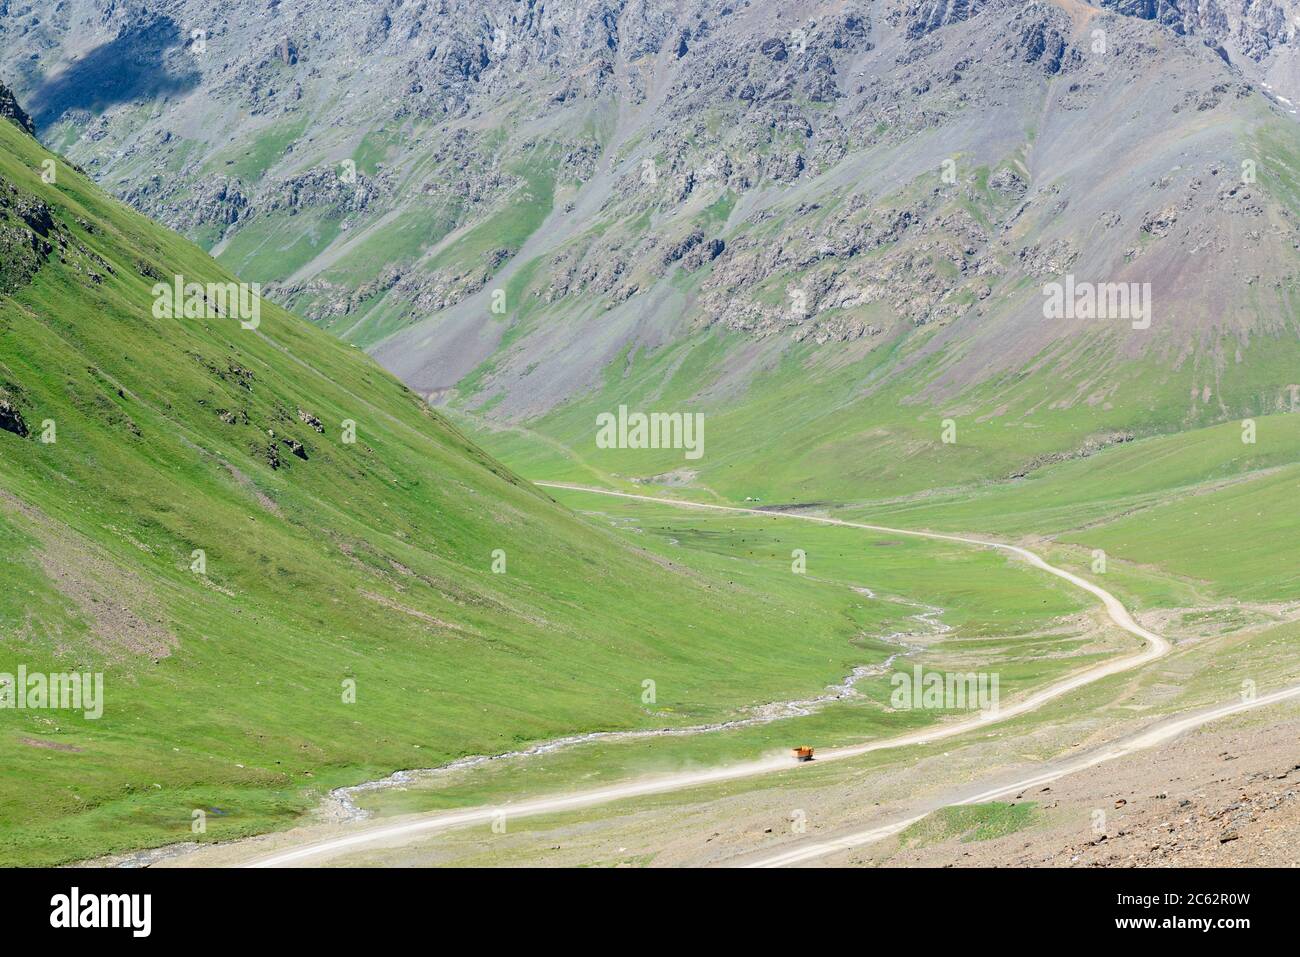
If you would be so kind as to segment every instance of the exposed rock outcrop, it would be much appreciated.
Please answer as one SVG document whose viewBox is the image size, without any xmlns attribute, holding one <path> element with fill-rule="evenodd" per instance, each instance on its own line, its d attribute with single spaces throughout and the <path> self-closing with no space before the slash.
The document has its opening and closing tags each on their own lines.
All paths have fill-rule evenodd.
<svg viewBox="0 0 1300 957">
<path fill-rule="evenodd" d="M 31 118 L 22 108 L 13 94 L 4 84 L 0 82 L 0 118 L 9 120 L 31 135 L 35 135 L 35 127 Z"/>
</svg>

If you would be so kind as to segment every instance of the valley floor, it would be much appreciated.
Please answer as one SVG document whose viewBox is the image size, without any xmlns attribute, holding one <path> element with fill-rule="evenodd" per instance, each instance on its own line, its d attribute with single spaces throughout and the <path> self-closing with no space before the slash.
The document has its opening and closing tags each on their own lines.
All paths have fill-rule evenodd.
<svg viewBox="0 0 1300 957">
<path fill-rule="evenodd" d="M 933 668 L 1000 671 L 1012 712 L 988 727 L 943 713 L 907 714 L 890 709 L 884 673 L 873 674 L 814 713 L 693 734 L 600 740 L 404 779 L 397 786 L 353 793 L 373 821 L 315 823 L 245 841 L 170 848 L 100 863 L 226 865 L 264 862 L 342 866 L 633 866 L 840 865 L 1133 866 L 1295 863 L 1287 848 L 1299 821 L 1292 782 L 1300 761 L 1300 657 L 1295 654 L 1300 604 L 1290 578 L 1262 583 L 1230 555 L 1252 560 L 1274 540 L 1259 534 L 1178 550 L 1163 525 L 1167 511 L 1205 515 L 1207 529 L 1224 517 L 1219 476 L 1138 474 L 1139 488 L 1116 473 L 1150 460 L 1150 449 L 1119 449 L 1093 465 L 1110 480 L 1080 486 L 1073 462 L 1015 494 L 998 486 L 953 498 L 942 512 L 931 502 L 914 515 L 906 502 L 893 509 L 912 532 L 874 524 L 889 508 L 684 508 L 680 498 L 550 485 L 558 500 L 659 558 L 764 589 L 843 588 L 861 596 L 855 645 L 880 662 L 892 650 Z M 563 798 L 668 774 L 679 776 L 672 788 L 634 786 L 597 804 Z M 795 768 L 787 748 L 815 743 L 823 760 Z M 1244 473 L 1237 484 L 1251 492 L 1273 477 L 1272 466 Z M 1047 559 L 1039 565 L 1005 553 L 1015 541 Z M 1109 564 L 1095 565 L 1097 534 L 1108 534 Z M 1246 713 L 1225 713 L 1257 692 L 1263 706 Z M 1111 514 L 1130 524 L 1123 537 L 1107 532 Z M 806 552 L 807 570 L 791 575 L 790 557 Z M 1128 755 L 1125 743 L 1154 736 L 1147 749 Z M 929 535 L 922 528 L 949 528 L 960 518 L 962 533 Z M 1080 758 L 1099 754 L 1107 763 L 1076 770 Z M 977 524 L 1002 502 L 1001 523 Z M 854 846 L 801 851 L 850 837 Z M 1267 514 L 1250 511 L 1241 520 L 1267 526 Z M 753 773 L 717 772 L 748 761 Z M 998 542 L 968 530 L 995 527 Z M 1066 681 L 1068 694 L 1043 694 Z M 1212 710 L 1213 723 L 1189 723 Z"/>
<path fill-rule="evenodd" d="M 389 817 L 359 829 L 326 824 L 230 845 L 166 853 L 160 862 L 181 864 L 300 863 L 411 865 L 444 864 L 734 864 L 782 862 L 782 848 L 837 839 L 876 820 L 901 822 L 877 841 L 847 850 L 833 849 L 793 863 L 883 864 L 902 863 L 1031 864 L 1092 863 L 1099 846 L 1115 856 L 1100 863 L 1155 863 L 1189 853 L 1213 857 L 1210 836 L 1222 833 L 1221 818 L 1242 824 L 1223 845 L 1246 841 L 1236 853 L 1250 855 L 1249 844 L 1290 821 L 1292 792 L 1261 786 L 1273 776 L 1263 765 L 1285 763 L 1295 733 L 1264 731 L 1275 746 L 1235 778 L 1213 778 L 1213 767 L 1195 743 L 1223 738 L 1225 724 L 1277 722 L 1277 712 L 1296 709 L 1298 694 L 1273 705 L 1276 688 L 1261 696 L 1270 704 L 1245 716 L 1220 716 L 1170 744 L 1162 738 L 1156 751 L 1110 760 L 1110 742 L 1150 735 L 1150 729 L 1171 726 L 1170 714 L 1180 714 L 1161 678 L 1191 668 L 1200 669 L 1225 636 L 1190 635 L 1178 615 L 1149 614 L 1176 632 L 1177 648 L 1133 622 L 1133 629 L 1151 640 L 1144 656 L 1127 656 L 1128 668 L 1108 667 L 1089 682 L 1072 680 L 1067 698 L 1090 692 L 1096 701 L 1055 701 L 1040 690 L 1029 698 L 1034 708 L 1012 706 L 1007 730 L 981 730 L 977 721 L 962 735 L 942 727 L 903 738 L 914 743 L 889 752 L 847 747 L 833 765 L 824 760 L 796 775 L 780 757 L 741 774 L 697 772 L 666 793 L 655 787 L 632 788 L 598 807 L 553 800 L 527 818 L 518 802 L 448 814 Z M 1140 855 L 1132 839 L 1156 825 L 1135 815 L 1140 792 L 1171 776 L 1191 782 L 1175 789 L 1167 780 L 1152 814 L 1176 806 L 1178 819 L 1158 823 L 1168 833 Z M 1106 771 L 1084 770 L 997 800 L 969 802 L 992 782 L 1007 785 L 1056 767 L 1060 773 L 1094 753 L 1107 756 Z M 1251 791 L 1235 808 L 1220 800 L 1229 784 Z M 755 783 L 748 778 L 776 772 L 780 783 Z M 1122 623 L 1128 614 L 1112 599 L 1111 617 Z M 1202 805 L 1181 804 L 1189 787 Z M 1254 630 L 1267 637 L 1276 621 Z M 460 829 L 432 828 L 435 819 Z M 1122 678 L 1122 671 L 1140 669 L 1143 674 Z M 1172 770 L 1163 753 L 1176 755 Z M 1155 662 L 1172 651 L 1171 662 Z"/>
<path fill-rule="evenodd" d="M 350 866 L 745 866 L 774 864 L 786 849 L 836 841 L 867 823 L 918 820 L 880 840 L 792 863 L 820 866 L 1296 866 L 1300 827 L 1299 694 L 1286 701 L 1204 725 L 1156 747 L 974 804 L 959 805 L 972 794 L 1088 757 L 1065 747 L 1061 758 L 1027 764 L 1025 751 L 1042 747 L 1033 730 L 997 741 L 974 740 L 936 756 L 915 748 L 893 763 L 820 778 L 810 787 L 787 775 L 783 784 L 733 790 L 709 788 L 527 819 L 509 817 L 509 828 L 493 829 L 490 816 L 456 830 L 362 842 L 347 853 L 294 862 Z M 162 857 L 113 860 L 109 863 L 222 866 L 281 860 L 300 848 L 359 837 L 367 830 L 327 824 L 225 845 L 176 849 Z M 1006 759 L 1008 749 L 1019 754 L 1022 771 L 989 774 L 988 768 Z M 399 818 L 384 822 L 390 828 L 418 826 L 417 819 Z"/>
</svg>

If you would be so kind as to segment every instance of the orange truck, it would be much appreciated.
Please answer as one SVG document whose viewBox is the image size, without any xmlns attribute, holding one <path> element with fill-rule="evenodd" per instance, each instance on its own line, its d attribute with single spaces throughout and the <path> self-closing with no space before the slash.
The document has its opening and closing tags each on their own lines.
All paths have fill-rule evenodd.
<svg viewBox="0 0 1300 957">
<path fill-rule="evenodd" d="M 805 745 L 792 748 L 792 754 L 797 760 L 802 762 L 811 761 L 813 758 L 814 748 Z"/>
</svg>

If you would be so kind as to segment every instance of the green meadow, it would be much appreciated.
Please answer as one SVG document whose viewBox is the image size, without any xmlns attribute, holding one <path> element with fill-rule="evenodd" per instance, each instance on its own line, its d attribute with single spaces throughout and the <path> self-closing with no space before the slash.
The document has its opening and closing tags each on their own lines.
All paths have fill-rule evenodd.
<svg viewBox="0 0 1300 957">
<path fill-rule="evenodd" d="M 855 666 L 879 662 L 909 644 L 908 655 L 855 685 L 856 694 L 825 705 L 813 714 L 701 734 L 584 743 L 543 755 L 479 766 L 472 771 L 429 776 L 406 788 L 370 792 L 359 797 L 359 805 L 380 814 L 434 810 L 607 783 L 637 776 L 745 760 L 803 743 L 827 747 L 892 736 L 966 713 L 939 709 L 893 709 L 891 677 L 918 664 L 925 670 L 997 673 L 1003 702 L 1105 658 L 1137 647 L 1127 636 L 1098 630 L 1086 612 L 1092 608 L 1087 596 L 1058 579 L 1036 571 L 994 550 L 805 522 L 778 515 L 758 516 L 685 509 L 568 490 L 554 490 L 558 498 L 597 524 L 604 524 L 650 551 L 773 596 L 802 594 L 824 587 L 852 596 L 863 631 L 834 651 L 838 678 Z M 938 629 L 915 617 L 939 608 Z M 802 551 L 805 571 L 792 572 L 792 553 Z"/>
</svg>

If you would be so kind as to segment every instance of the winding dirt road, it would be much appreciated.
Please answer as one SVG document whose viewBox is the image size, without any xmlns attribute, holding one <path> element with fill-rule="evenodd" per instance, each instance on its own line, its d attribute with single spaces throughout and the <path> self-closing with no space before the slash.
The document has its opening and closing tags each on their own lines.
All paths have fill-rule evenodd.
<svg viewBox="0 0 1300 957">
<path fill-rule="evenodd" d="M 594 493 L 676 506 L 806 521 L 896 535 L 955 542 L 1001 550 L 1024 560 L 1033 566 L 1065 580 L 1100 599 L 1110 619 L 1120 628 L 1144 640 L 1146 645 L 1139 653 L 1112 660 L 1051 685 L 1011 705 L 964 720 L 894 738 L 825 751 L 817 760 L 830 760 L 856 756 L 877 750 L 930 742 L 965 732 L 976 726 L 1010 718 L 1035 710 L 1049 701 L 1108 676 L 1127 671 L 1162 657 L 1172 649 L 1167 640 L 1137 623 L 1122 603 L 1110 593 L 1082 577 L 1048 563 L 1038 555 L 1022 547 L 964 536 L 895 528 L 818 516 L 741 507 L 688 502 L 669 498 L 653 497 L 560 483 L 536 482 L 542 486 Z"/>
<path fill-rule="evenodd" d="M 841 760 L 872 752 L 934 742 L 1027 713 L 1065 694 L 1109 676 L 1137 668 L 1168 653 L 1172 647 L 1164 638 L 1140 626 L 1113 594 L 1019 546 L 963 536 L 888 527 L 818 516 L 773 512 L 761 509 L 690 502 L 562 483 L 538 482 L 540 486 L 586 492 L 679 507 L 806 521 L 889 534 L 955 542 L 1007 552 L 1098 597 L 1115 625 L 1145 641 L 1142 651 L 1093 667 L 1049 686 L 1014 703 L 955 722 L 896 737 L 818 752 L 818 763 Z M 798 764 L 785 754 L 703 771 L 689 771 L 643 779 L 614 786 L 456 812 L 437 812 L 402 822 L 360 827 L 350 835 L 316 841 L 252 860 L 244 866 L 261 867 L 290 866 L 319 861 L 360 850 L 402 845 L 415 837 L 472 824 L 561 812 L 793 769 Z M 818 845 L 810 845 L 758 863 L 773 866 L 807 860 L 843 849 L 847 840 L 854 846 L 896 832 L 909 824 L 911 819 Z"/>
</svg>

